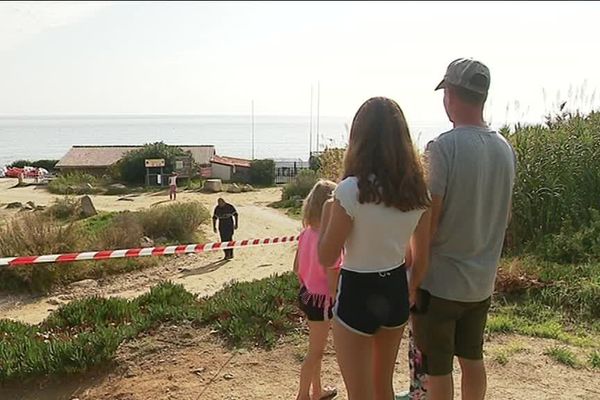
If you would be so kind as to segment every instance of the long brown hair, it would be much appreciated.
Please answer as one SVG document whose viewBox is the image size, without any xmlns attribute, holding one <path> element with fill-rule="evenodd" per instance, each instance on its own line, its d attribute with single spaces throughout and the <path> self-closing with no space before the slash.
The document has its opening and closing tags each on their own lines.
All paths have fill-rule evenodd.
<svg viewBox="0 0 600 400">
<path fill-rule="evenodd" d="M 384 97 L 374 97 L 362 104 L 354 117 L 350 133 L 349 144 L 344 159 L 344 177 L 354 176 L 358 179 L 359 203 L 380 203 L 406 211 L 428 207 L 430 202 L 421 161 L 413 144 L 403 112 L 396 102 Z"/>
<path fill-rule="evenodd" d="M 332 181 L 320 179 L 313 187 L 303 203 L 302 212 L 302 222 L 304 227 L 313 226 L 319 226 L 321 220 L 323 205 L 327 200 L 331 198 L 332 194 L 336 187 L 336 184 Z"/>
</svg>

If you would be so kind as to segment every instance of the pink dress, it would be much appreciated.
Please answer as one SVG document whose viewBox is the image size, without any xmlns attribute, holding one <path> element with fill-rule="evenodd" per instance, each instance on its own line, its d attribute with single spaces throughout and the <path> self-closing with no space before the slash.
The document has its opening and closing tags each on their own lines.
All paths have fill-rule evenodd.
<svg viewBox="0 0 600 400">
<path fill-rule="evenodd" d="M 326 270 L 319 262 L 318 251 L 319 231 L 307 226 L 299 235 L 298 254 L 298 272 L 302 285 L 306 290 L 302 292 L 301 300 L 306 304 L 312 303 L 312 305 L 321 308 L 326 305 L 331 305 L 333 302 L 329 292 L 328 282 Z M 342 261 L 342 256 L 334 263 L 334 268 L 340 268 Z"/>
</svg>

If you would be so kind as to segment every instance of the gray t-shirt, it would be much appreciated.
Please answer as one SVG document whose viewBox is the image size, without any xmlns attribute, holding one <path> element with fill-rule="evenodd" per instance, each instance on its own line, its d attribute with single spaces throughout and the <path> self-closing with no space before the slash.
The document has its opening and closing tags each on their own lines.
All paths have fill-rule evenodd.
<svg viewBox="0 0 600 400">
<path fill-rule="evenodd" d="M 438 229 L 432 241 L 430 267 L 421 286 L 435 296 L 450 300 L 469 302 L 477 302 L 488 298 L 493 292 L 495 278 L 509 216 L 516 165 L 516 157 L 513 149 L 503 136 L 487 128 L 464 125 L 442 134 L 428 144 L 426 151 L 429 171 L 429 189 L 431 194 L 444 197 Z"/>
</svg>

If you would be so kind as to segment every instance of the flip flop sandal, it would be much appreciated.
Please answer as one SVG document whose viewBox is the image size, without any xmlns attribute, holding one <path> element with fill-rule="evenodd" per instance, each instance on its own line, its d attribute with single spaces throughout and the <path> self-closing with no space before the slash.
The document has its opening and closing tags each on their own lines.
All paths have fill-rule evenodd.
<svg viewBox="0 0 600 400">
<path fill-rule="evenodd" d="M 338 396 L 336 395 L 338 394 L 337 389 L 333 388 L 334 389 L 329 389 L 324 391 L 324 394 L 318 399 L 321 400 L 329 400 L 333 399 Z"/>
</svg>

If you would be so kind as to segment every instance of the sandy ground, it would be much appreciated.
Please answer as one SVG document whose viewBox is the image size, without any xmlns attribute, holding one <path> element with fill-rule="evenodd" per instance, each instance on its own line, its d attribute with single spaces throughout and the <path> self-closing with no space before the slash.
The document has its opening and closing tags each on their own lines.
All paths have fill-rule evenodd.
<svg viewBox="0 0 600 400">
<path fill-rule="evenodd" d="M 252 280 L 291 270 L 295 248 L 294 244 L 281 244 L 236 250 L 234 259 L 226 263 L 219 262 L 223 255 L 221 251 L 196 255 L 174 256 L 164 257 L 160 266 L 119 276 L 114 276 L 98 281 L 87 280 L 73 284 L 47 296 L 32 297 L 25 295 L 20 296 L 6 295 L 0 298 L 0 318 L 9 318 L 31 323 L 39 322 L 60 305 L 73 299 L 91 295 L 133 297 L 145 292 L 153 285 L 166 279 L 182 284 L 189 290 L 200 295 L 209 295 L 217 291 L 226 283 L 232 280 Z M 204 194 L 193 192 L 178 193 L 178 201 L 194 200 L 202 202 L 212 211 L 218 197 L 222 197 L 236 206 L 240 215 L 239 228 L 233 239 L 252 239 L 294 235 L 300 231 L 300 223 L 289 218 L 281 212 L 265 206 L 280 198 L 280 189 L 271 188 L 254 192 L 235 194 Z M 119 201 L 117 196 L 91 196 L 96 208 L 103 211 L 134 210 L 145 208 L 168 201 L 168 194 L 162 193 L 135 197 L 133 201 Z M 0 204 L 18 201 L 24 203 L 31 200 L 38 205 L 49 205 L 57 197 L 44 190 L 31 187 L 8 189 L 14 185 L 15 180 L 0 180 Z M 207 236 L 209 240 L 219 241 L 218 235 L 207 229 Z M 4 210 L 5 217 L 10 213 Z"/>
<path fill-rule="evenodd" d="M 114 363 L 83 375 L 55 380 L 13 384 L 8 387 L 0 387 L 0 400 L 71 400 L 110 399 L 121 400 L 176 399 L 205 400 L 294 399 L 301 361 L 307 347 L 305 331 L 287 338 L 272 350 L 241 351 L 228 348 L 208 330 L 182 326 L 166 326 L 121 346 Z M 238 250 L 233 261 L 226 263 L 217 262 L 222 256 L 221 252 L 164 258 L 164 263 L 158 267 L 96 281 L 77 282 L 50 295 L 35 298 L 28 296 L 5 296 L 0 299 L 0 318 L 11 318 L 32 323 L 41 321 L 50 311 L 71 300 L 91 295 L 134 297 L 146 291 L 161 280 L 170 279 L 201 295 L 211 295 L 230 280 L 251 280 L 290 270 L 295 246 L 287 244 Z M 486 346 L 489 376 L 488 399 L 600 399 L 600 373 L 584 368 L 573 369 L 556 363 L 543 353 L 556 342 L 510 335 L 490 337 Z M 222 194 L 240 211 L 240 227 L 235 239 L 270 237 L 293 234 L 300 230 L 300 223 L 265 205 L 279 198 L 279 188 L 244 194 Z M 54 197 L 43 190 L 30 188 L 8 189 L 14 182 L 0 179 L 0 203 L 33 201 L 42 205 L 51 203 Z M 93 200 L 99 210 L 142 209 L 165 200 L 166 194 L 138 196 L 133 202 L 118 201 L 117 197 L 93 196 Z M 343 389 L 343 384 L 331 342 L 325 355 L 322 374 L 324 382 Z M 406 389 L 408 384 L 406 355 L 407 349 L 404 341 L 397 364 L 395 384 L 398 391 Z M 193 193 L 181 193 L 179 200 L 199 200 L 212 209 L 218 196 Z M 510 352 L 507 365 L 500 365 L 494 357 L 501 352 Z M 581 349 L 571 348 L 583 361 L 587 355 Z M 341 389 L 338 399 L 347 399 Z M 457 375 L 457 397 L 459 392 Z"/>
<path fill-rule="evenodd" d="M 301 362 L 307 347 L 305 336 L 300 334 L 288 338 L 270 351 L 256 349 L 252 351 L 229 349 L 208 330 L 181 326 L 168 326 L 121 346 L 113 364 L 81 376 L 57 381 L 26 385 L 16 384 L 0 389 L 0 398 L 14 400 L 82 400 L 103 399 L 126 400 L 164 399 L 193 400 L 257 400 L 272 399 L 291 400 L 295 398 Z M 555 363 L 542 353 L 545 349 L 556 344 L 552 341 L 512 336 L 494 336 L 486 345 L 487 365 L 489 380 L 487 399 L 515 400 L 560 399 L 600 399 L 600 374 L 584 369 L 574 369 Z M 336 386 L 340 392 L 337 399 L 347 399 L 343 387 L 343 382 L 336 363 L 334 349 L 330 339 L 323 362 L 322 373 L 323 384 Z M 397 393 L 408 388 L 407 343 L 404 339 L 398 358 L 394 382 Z M 494 354 L 507 347 L 518 347 L 520 351 L 510 356 L 507 364 L 501 365 L 494 360 Z M 460 374 L 455 364 L 456 398 L 460 398 Z"/>
</svg>

